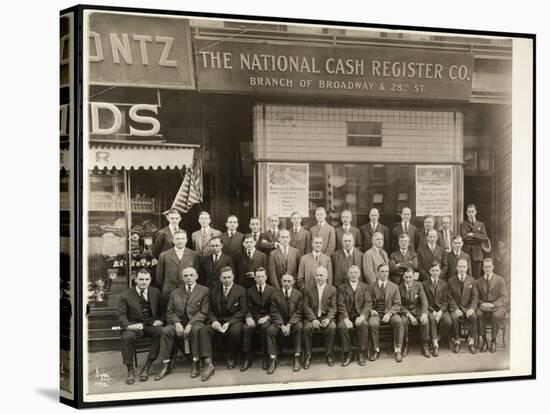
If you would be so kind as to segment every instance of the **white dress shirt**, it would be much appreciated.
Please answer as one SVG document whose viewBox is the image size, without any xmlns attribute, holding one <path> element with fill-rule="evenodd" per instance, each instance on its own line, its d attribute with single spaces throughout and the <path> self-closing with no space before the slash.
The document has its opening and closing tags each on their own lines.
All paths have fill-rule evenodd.
<svg viewBox="0 0 550 414">
<path fill-rule="evenodd" d="M 322 313 L 321 302 L 323 292 L 326 286 L 326 283 L 322 285 L 317 284 L 318 295 L 319 299 L 318 305 L 317 316 L 320 317 L 321 317 Z"/>
</svg>

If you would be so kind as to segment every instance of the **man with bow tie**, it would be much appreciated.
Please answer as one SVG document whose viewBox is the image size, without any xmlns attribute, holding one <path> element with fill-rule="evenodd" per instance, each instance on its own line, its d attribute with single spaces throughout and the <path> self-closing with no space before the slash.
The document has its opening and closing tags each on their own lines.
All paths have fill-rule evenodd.
<svg viewBox="0 0 550 414">
<path fill-rule="evenodd" d="M 460 234 L 464 242 L 464 252 L 469 255 L 472 262 L 472 276 L 477 280 L 481 275 L 481 269 L 484 256 L 481 245 L 488 238 L 484 223 L 481 222 L 476 219 L 477 212 L 475 204 L 468 204 L 466 212 L 467 216 L 467 220 L 462 222 L 460 226 Z"/>
<path fill-rule="evenodd" d="M 402 234 L 409 234 L 409 247 L 412 252 L 416 252 L 415 239 L 417 228 L 410 222 L 412 215 L 411 208 L 406 207 L 401 210 L 401 222 L 392 229 L 390 236 L 391 243 L 391 247 L 390 251 L 393 252 L 397 251 L 399 248 L 399 241 Z"/>
<path fill-rule="evenodd" d="M 331 225 L 326 222 L 327 213 L 324 207 L 317 207 L 315 211 L 316 224 L 310 228 L 311 236 L 313 238 L 318 237 L 322 237 L 322 253 L 329 257 L 330 257 L 335 250 L 336 246 L 336 238 L 335 229 Z"/>
<path fill-rule="evenodd" d="M 390 279 L 394 284 L 400 285 L 402 281 L 405 270 L 411 267 L 415 272 L 418 267 L 418 261 L 417 254 L 409 248 L 410 236 L 406 233 L 402 233 L 399 237 L 399 249 L 391 253 L 389 257 Z"/>
<path fill-rule="evenodd" d="M 387 252 L 391 252 L 390 239 L 390 234 L 389 230 L 386 226 L 379 222 L 379 217 L 380 215 L 378 209 L 372 208 L 369 213 L 369 223 L 366 224 L 360 227 L 361 237 L 363 242 L 362 251 L 366 252 L 372 247 L 373 243 L 373 237 L 375 233 L 380 233 L 382 236 L 382 248 Z M 376 269 L 375 272 L 376 275 Z"/>
<path fill-rule="evenodd" d="M 471 269 L 471 263 L 469 255 L 462 251 L 463 243 L 462 237 L 459 235 L 455 235 L 452 242 L 452 250 L 447 253 L 448 270 L 447 271 L 447 280 L 458 274 L 457 265 L 459 260 L 465 260 L 467 264 L 467 274 L 472 276 Z"/>
<path fill-rule="evenodd" d="M 291 246 L 299 250 L 300 258 L 310 251 L 311 251 L 311 233 L 306 229 L 302 225 L 302 218 L 299 212 L 296 211 L 291 214 L 291 219 L 292 227 L 290 230 L 290 246 Z"/>
<path fill-rule="evenodd" d="M 223 252 L 224 245 L 222 241 L 221 237 L 213 237 L 210 241 L 210 245 L 212 253 L 204 259 L 203 268 L 203 272 L 199 282 L 208 288 L 212 288 L 214 284 L 218 283 L 221 269 L 228 266 L 235 270 L 234 262 L 231 257 Z"/>
<path fill-rule="evenodd" d="M 345 233 L 342 238 L 342 249 L 335 251 L 331 257 L 333 268 L 333 274 L 334 286 L 338 286 L 347 280 L 348 271 L 351 265 L 358 266 L 360 273 L 360 281 L 366 282 L 362 272 L 363 264 L 363 253 L 355 246 L 354 237 L 352 233 Z"/>
<path fill-rule="evenodd" d="M 280 289 L 280 278 L 285 274 L 291 274 L 296 277 L 298 272 L 300 257 L 299 251 L 295 248 L 290 246 L 290 234 L 288 230 L 284 229 L 279 231 L 278 247 L 271 252 L 268 259 L 269 265 L 269 283 L 276 289 Z"/>
<path fill-rule="evenodd" d="M 247 289 L 255 284 L 254 279 L 256 270 L 261 267 L 265 269 L 268 267 L 268 261 L 267 256 L 256 248 L 256 243 L 252 234 L 249 233 L 243 236 L 243 252 L 238 263 L 238 283 L 242 286 Z"/>
<path fill-rule="evenodd" d="M 476 354 L 475 343 L 477 336 L 477 331 L 478 323 L 476 313 L 478 302 L 478 293 L 475 281 L 471 276 L 467 274 L 468 264 L 465 259 L 459 259 L 457 263 L 457 275 L 448 280 L 448 301 L 449 311 L 452 322 L 451 335 L 453 342 L 453 352 L 458 353 L 460 349 L 460 331 L 459 320 L 466 320 L 468 324 L 468 349 L 472 354 Z"/>
<path fill-rule="evenodd" d="M 362 246 L 362 242 L 361 233 L 359 229 L 351 225 L 352 219 L 352 215 L 351 211 L 347 210 L 343 210 L 341 213 L 341 218 L 342 226 L 337 228 L 335 231 L 336 237 L 336 250 L 341 250 L 343 247 L 342 239 L 344 234 L 349 233 L 353 235 L 354 241 L 354 246 L 361 250 Z"/>
<path fill-rule="evenodd" d="M 367 284 L 373 284 L 377 279 L 378 269 L 381 264 L 389 265 L 389 260 L 388 255 L 383 248 L 384 241 L 384 237 L 382 233 L 376 232 L 372 235 L 372 247 L 368 250 L 367 250 L 363 256 L 363 270 Z"/>
<path fill-rule="evenodd" d="M 297 284 L 298 288 L 303 292 L 307 288 L 313 289 L 316 285 L 315 276 L 318 266 L 322 266 L 327 269 L 328 279 L 328 284 L 333 286 L 333 272 L 331 260 L 327 255 L 323 254 L 321 250 L 323 245 L 322 237 L 319 236 L 312 238 L 312 252 L 302 256 L 299 264 Z"/>
<path fill-rule="evenodd" d="M 152 247 L 152 253 L 154 257 L 158 260 L 161 253 L 172 248 L 174 245 L 174 233 L 180 229 L 179 224 L 181 220 L 181 216 L 178 210 L 174 209 L 170 209 L 165 215 L 166 218 L 169 224 L 165 227 L 160 230 L 155 234 L 154 241 Z"/>
<path fill-rule="evenodd" d="M 269 225 L 269 229 L 261 234 L 257 242 L 257 249 L 269 256 L 270 253 L 278 247 L 279 243 L 278 241 L 279 237 L 279 227 L 280 221 L 278 215 L 273 214 L 268 217 Z"/>
<path fill-rule="evenodd" d="M 220 237 L 223 245 L 223 253 L 231 257 L 233 263 L 237 263 L 242 254 L 242 250 L 243 234 L 237 230 L 239 225 L 238 218 L 234 215 L 229 215 L 226 221 L 226 225 L 227 231 L 222 233 Z"/>
</svg>

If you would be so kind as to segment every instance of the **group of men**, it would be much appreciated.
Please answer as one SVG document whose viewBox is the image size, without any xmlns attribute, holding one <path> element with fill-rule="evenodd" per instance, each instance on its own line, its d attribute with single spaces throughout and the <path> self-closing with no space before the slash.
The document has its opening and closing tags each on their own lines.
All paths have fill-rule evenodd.
<svg viewBox="0 0 550 414">
<path fill-rule="evenodd" d="M 227 231 L 223 233 L 210 227 L 210 216 L 206 211 L 199 214 L 200 229 L 191 235 L 193 250 L 186 247 L 188 234 L 179 227 L 180 216 L 178 210 L 170 210 L 167 215 L 169 225 L 158 232 L 153 245 L 153 254 L 158 257 L 156 272 L 156 287 L 151 286 L 151 275 L 144 269 L 137 274 L 135 286 L 122 294 L 119 303 L 119 318 L 122 329 L 122 355 L 128 370 L 127 384 L 134 383 L 133 357 L 135 340 L 142 336 L 151 337 L 153 342 L 147 360 L 139 376 L 141 381 L 147 381 L 152 363 L 159 358 L 163 365 L 155 380 L 160 380 L 170 373 L 174 351 L 183 343 L 193 357 L 191 376 L 207 381 L 215 372 L 212 356 L 213 343 L 225 342 L 223 348 L 228 369 L 233 369 L 241 354 L 241 371 L 245 371 L 252 365 L 253 337 L 258 337 L 263 367 L 270 375 L 276 370 L 279 350 L 278 337 L 290 337 L 293 353 L 293 370 L 308 369 L 311 362 L 312 341 L 314 334 L 323 334 L 327 365 L 334 366 L 334 347 L 337 334 L 343 353 L 342 366 L 348 366 L 353 359 L 351 333 L 356 330 L 357 342 L 356 360 L 361 367 L 380 356 L 379 327 L 384 324 L 391 327 L 396 362 L 400 362 L 408 354 L 410 326 L 419 326 L 424 357 L 439 356 L 439 339 L 448 338 L 453 352 L 460 351 L 461 321 L 468 326 L 468 350 L 477 354 L 476 341 L 481 336 L 480 352 L 496 352 L 496 338 L 505 313 L 508 298 L 503 278 L 495 273 L 492 259 L 483 257 L 480 245 L 487 237 L 484 224 L 476 220 L 476 206 L 468 205 L 467 210 L 468 221 L 461 223 L 459 236 L 452 234 L 449 217 L 442 218 L 442 230 L 434 230 L 434 216 L 425 216 L 424 229 L 419 230 L 410 222 L 411 210 L 405 207 L 401 213 L 402 221 L 391 230 L 378 221 L 379 213 L 375 208 L 370 211 L 368 223 L 359 228 L 352 226 L 352 213 L 346 210 L 341 213 L 342 226 L 336 229 L 326 222 L 326 210 L 320 206 L 315 212 L 316 224 L 307 230 L 302 226 L 300 213 L 291 214 L 291 229 L 279 229 L 279 216 L 270 215 L 268 231 L 261 232 L 260 220 L 254 216 L 249 222 L 250 234 L 239 233 L 237 216 L 229 216 L 226 223 Z M 491 324 L 490 345 L 484 328 Z"/>
</svg>

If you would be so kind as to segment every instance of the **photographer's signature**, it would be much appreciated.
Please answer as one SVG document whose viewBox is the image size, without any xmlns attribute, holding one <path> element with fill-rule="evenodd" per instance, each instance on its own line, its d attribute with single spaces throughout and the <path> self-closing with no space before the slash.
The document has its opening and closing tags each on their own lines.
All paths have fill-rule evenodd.
<svg viewBox="0 0 550 414">
<path fill-rule="evenodd" d="M 96 365 L 95 372 L 95 386 L 102 387 L 108 387 L 110 384 L 112 380 L 109 374 L 101 374 Z"/>
</svg>

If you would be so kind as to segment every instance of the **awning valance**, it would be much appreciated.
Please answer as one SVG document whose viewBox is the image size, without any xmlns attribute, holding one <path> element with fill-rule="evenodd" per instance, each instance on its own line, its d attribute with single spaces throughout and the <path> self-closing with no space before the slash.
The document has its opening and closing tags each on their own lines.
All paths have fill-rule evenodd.
<svg viewBox="0 0 550 414">
<path fill-rule="evenodd" d="M 89 169 L 99 168 L 97 169 L 136 169 L 140 168 L 167 169 L 181 168 L 192 165 L 194 150 L 199 147 L 195 145 L 169 144 L 159 143 L 144 143 L 132 141 L 121 141 L 115 142 L 90 140 L 88 166 Z"/>
</svg>

